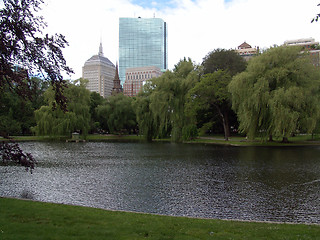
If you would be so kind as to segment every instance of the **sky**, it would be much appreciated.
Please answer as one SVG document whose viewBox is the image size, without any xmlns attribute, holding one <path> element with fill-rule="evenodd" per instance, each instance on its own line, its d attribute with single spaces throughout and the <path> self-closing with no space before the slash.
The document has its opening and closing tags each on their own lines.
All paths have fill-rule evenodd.
<svg viewBox="0 0 320 240">
<path fill-rule="evenodd" d="M 76 80 L 82 76 L 82 65 L 92 56 L 98 53 L 100 41 L 102 42 L 104 55 L 115 64 L 118 60 L 119 18 L 123 17 L 162 18 L 168 25 L 168 65 L 171 70 L 181 59 L 190 57 L 196 64 L 200 64 L 205 56 L 210 52 L 218 48 L 235 49 L 245 41 L 253 47 L 268 48 L 274 45 L 282 45 L 284 41 L 288 40 L 313 37 L 316 41 L 320 41 L 320 22 L 311 23 L 312 18 L 320 11 L 319 0 L 190 0 L 92 0 L 88 1 L 70 0 L 46 0 L 40 13 L 48 24 L 47 33 L 62 33 L 70 44 L 63 51 L 68 65 L 74 70 L 75 74 L 64 78 Z"/>
</svg>

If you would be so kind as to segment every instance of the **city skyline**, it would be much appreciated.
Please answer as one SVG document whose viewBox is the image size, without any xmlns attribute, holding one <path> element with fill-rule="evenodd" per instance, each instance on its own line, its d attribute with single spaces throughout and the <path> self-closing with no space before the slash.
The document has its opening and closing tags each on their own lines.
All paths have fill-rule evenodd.
<svg viewBox="0 0 320 240">
<path fill-rule="evenodd" d="M 173 69 L 175 64 L 181 59 L 190 57 L 195 63 L 200 64 L 205 56 L 211 51 L 218 48 L 235 49 L 245 41 L 254 47 L 258 46 L 262 49 L 277 45 L 282 45 L 286 40 L 312 37 L 318 41 L 320 37 L 320 22 L 311 23 L 312 18 L 320 11 L 317 0 L 311 0 L 302 2 L 285 0 L 281 1 L 271 0 L 267 2 L 262 0 L 234 0 L 230 1 L 220 0 L 202 0 L 144 1 L 129 0 L 113 1 L 109 0 L 105 1 L 95 0 L 89 3 L 85 2 L 54 0 L 47 0 L 38 15 L 43 15 L 48 25 L 49 33 L 60 33 L 66 36 L 69 46 L 63 52 L 69 66 L 74 70 L 75 74 L 68 78 L 76 79 L 81 77 L 81 67 L 86 60 L 95 53 L 101 39 L 104 49 L 104 54 L 115 64 L 119 59 L 118 53 L 119 43 L 119 18 L 123 17 L 162 18 L 168 23 L 168 68 Z"/>
</svg>

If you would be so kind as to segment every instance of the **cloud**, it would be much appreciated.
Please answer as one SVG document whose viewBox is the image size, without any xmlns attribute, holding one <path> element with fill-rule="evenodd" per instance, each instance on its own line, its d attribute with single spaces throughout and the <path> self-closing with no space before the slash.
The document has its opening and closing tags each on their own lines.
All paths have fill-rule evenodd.
<svg viewBox="0 0 320 240">
<path fill-rule="evenodd" d="M 320 40 L 320 23 L 310 23 L 311 19 L 320 11 L 320 7 L 317 7 L 318 0 L 299 1 L 285 0 L 234 0 L 230 1 L 222 0 L 168 0 L 170 4 L 162 7 L 143 7 L 126 0 L 93 0 L 89 1 L 63 0 L 48 0 L 43 8 L 44 17 L 48 23 L 50 31 L 64 34 L 71 45 L 63 51 L 68 63 L 75 71 L 74 79 L 81 77 L 83 63 L 94 54 L 98 53 L 99 43 L 102 38 L 104 53 L 114 64 L 118 59 L 119 17 L 136 17 L 140 16 L 144 18 L 159 17 L 168 23 L 168 45 L 169 69 L 173 67 L 182 57 L 189 57 L 199 64 L 207 53 L 217 48 L 235 48 L 245 41 L 254 46 L 266 48 L 275 44 L 280 45 L 286 40 L 310 37 Z"/>
<path fill-rule="evenodd" d="M 306 1 L 302 4 L 296 1 L 276 0 L 263 1 L 261 0 L 235 0 L 230 4 L 226 5 L 223 0 L 201 0 L 188 6 L 173 10 L 164 16 L 169 25 L 169 54 L 172 55 L 170 60 L 175 62 L 180 58 L 185 57 L 190 57 L 198 62 L 210 51 L 216 48 L 235 48 L 245 40 L 253 46 L 269 47 L 275 44 L 281 45 L 285 40 L 298 38 L 313 37 L 319 40 L 319 25 L 311 25 L 310 21 L 314 14 L 312 9 L 316 7 L 316 1 Z"/>
</svg>

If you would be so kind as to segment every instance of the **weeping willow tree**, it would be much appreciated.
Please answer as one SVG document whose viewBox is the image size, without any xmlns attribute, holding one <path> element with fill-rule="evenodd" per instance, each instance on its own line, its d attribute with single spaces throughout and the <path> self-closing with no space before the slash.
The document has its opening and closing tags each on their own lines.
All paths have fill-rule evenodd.
<svg viewBox="0 0 320 240">
<path fill-rule="evenodd" d="M 177 142 L 182 140 L 184 131 L 189 124 L 188 119 L 185 113 L 185 108 L 187 93 L 199 79 L 199 73 L 196 68 L 191 59 L 184 59 L 177 64 L 174 70 L 165 72 L 162 76 L 153 79 L 146 84 L 137 99 L 135 103 L 138 125 L 139 123 L 139 129 L 142 130 L 142 134 L 146 134 L 146 138 L 150 140 L 151 136 L 161 138 L 171 136 L 172 141 L 176 141 Z"/>
<path fill-rule="evenodd" d="M 136 127 L 136 117 L 135 113 L 133 109 L 132 102 L 133 100 L 129 97 L 122 94 L 117 94 L 107 98 L 104 104 L 100 105 L 96 108 L 96 112 L 101 126 L 102 126 L 104 131 L 109 131 L 112 133 L 122 133 L 134 131 Z"/>
<path fill-rule="evenodd" d="M 139 127 L 139 134 L 143 136 L 148 141 L 152 141 L 152 139 L 156 137 L 155 130 L 153 115 L 152 111 L 150 107 L 151 100 L 150 99 L 151 92 L 153 91 L 154 87 L 152 83 L 152 81 L 148 81 L 143 87 L 143 91 L 140 92 L 138 96 L 133 103 L 133 106 L 135 110 L 136 115 L 136 119 Z"/>
<path fill-rule="evenodd" d="M 258 136 L 271 139 L 272 136 L 278 137 L 282 137 L 284 142 L 288 142 L 288 136 L 297 131 L 301 131 L 309 133 L 313 132 L 320 117 L 319 98 L 320 77 L 319 73 L 319 69 L 312 65 L 310 55 L 302 53 L 300 47 L 277 47 L 271 49 L 250 61 L 246 70 L 233 78 L 229 86 L 229 90 L 232 95 L 232 105 L 238 116 L 240 124 L 239 128 L 251 138 Z"/>
<path fill-rule="evenodd" d="M 71 132 L 78 131 L 84 136 L 88 135 L 87 134 L 89 129 L 90 117 L 89 107 L 90 101 L 90 92 L 86 89 L 81 81 L 79 85 L 78 82 L 68 83 L 68 88 L 65 89 L 65 96 L 68 101 L 68 111 L 66 112 L 62 109 L 56 103 L 53 89 L 49 88 L 45 93 L 45 100 L 48 104 L 40 107 L 40 109 L 35 111 L 35 117 L 37 125 L 33 129 L 37 135 L 47 135 L 52 137 L 57 136 L 71 136 Z"/>
</svg>

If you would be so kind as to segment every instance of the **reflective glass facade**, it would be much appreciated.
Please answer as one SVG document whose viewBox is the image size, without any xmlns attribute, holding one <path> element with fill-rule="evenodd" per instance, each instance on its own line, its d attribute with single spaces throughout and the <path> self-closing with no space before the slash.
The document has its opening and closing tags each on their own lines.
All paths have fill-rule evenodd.
<svg viewBox="0 0 320 240">
<path fill-rule="evenodd" d="M 155 66 L 163 70 L 167 70 L 167 61 L 168 57 L 167 48 L 167 24 L 161 18 L 119 18 L 119 74 L 122 86 L 123 85 L 126 77 L 126 69 L 131 68 L 151 66 Z"/>
</svg>

